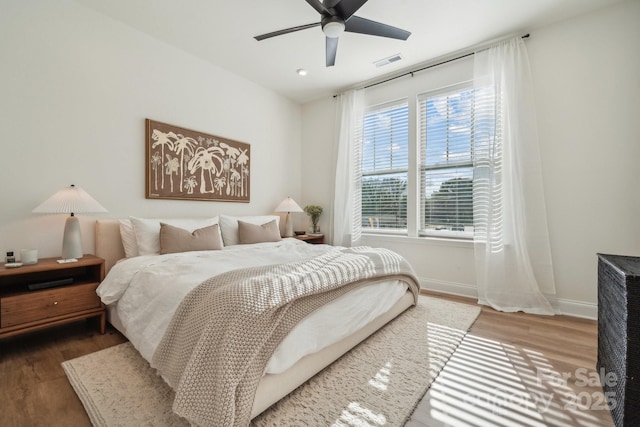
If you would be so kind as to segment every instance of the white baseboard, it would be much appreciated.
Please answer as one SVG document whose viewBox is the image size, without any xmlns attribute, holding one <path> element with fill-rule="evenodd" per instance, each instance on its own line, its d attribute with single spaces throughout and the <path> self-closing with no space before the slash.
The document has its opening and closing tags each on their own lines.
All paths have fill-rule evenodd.
<svg viewBox="0 0 640 427">
<path fill-rule="evenodd" d="M 559 311 L 559 314 L 595 320 L 597 320 L 598 316 L 598 309 L 597 304 L 565 299 L 557 299 L 557 307 Z"/>
<path fill-rule="evenodd" d="M 462 283 L 425 278 L 419 278 L 422 289 L 454 295 L 473 298 L 477 298 L 477 291 L 476 286 Z"/>
<path fill-rule="evenodd" d="M 477 298 L 477 289 L 475 285 L 439 280 L 428 278 L 420 278 L 421 288 L 432 291 L 473 298 Z M 565 299 L 556 299 L 557 314 L 589 319 L 596 320 L 598 315 L 597 310 L 597 304 Z"/>
</svg>

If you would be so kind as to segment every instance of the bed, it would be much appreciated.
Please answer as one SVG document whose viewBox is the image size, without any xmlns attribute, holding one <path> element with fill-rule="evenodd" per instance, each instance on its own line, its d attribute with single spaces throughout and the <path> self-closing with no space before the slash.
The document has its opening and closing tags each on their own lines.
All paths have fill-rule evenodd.
<svg viewBox="0 0 640 427">
<path fill-rule="evenodd" d="M 205 279 L 214 276 L 218 277 L 241 268 L 266 268 L 278 263 L 285 265 L 304 265 L 311 260 L 319 260 L 336 253 L 336 248 L 325 245 L 311 245 L 295 239 L 283 239 L 278 241 L 237 244 L 237 224 L 244 225 L 237 219 L 242 217 L 216 218 L 217 230 L 225 244 L 220 250 L 191 251 L 182 253 L 152 254 L 127 257 L 125 252 L 126 238 L 121 234 L 122 220 L 109 219 L 96 221 L 96 255 L 104 258 L 107 275 L 103 284 L 107 285 L 99 293 L 106 304 L 109 322 L 130 340 L 143 357 L 154 366 L 154 354 L 167 340 L 166 333 L 175 323 L 174 314 L 185 305 L 186 295 L 192 294 L 191 290 Z M 249 420 L 259 414 L 334 361 L 404 311 L 416 303 L 419 286 L 414 274 L 393 274 L 388 277 L 377 277 L 362 286 L 357 286 L 305 317 L 280 343 L 264 369 L 252 399 Z M 194 424 L 208 424 L 211 419 L 187 417 Z M 160 370 L 161 375 L 175 389 L 178 384 Z M 232 424 L 244 425 L 246 421 L 240 416 Z M 262 217 L 245 217 L 258 224 Z M 184 416 L 174 403 L 174 411 Z M 329 334 L 333 329 L 338 333 Z"/>
</svg>

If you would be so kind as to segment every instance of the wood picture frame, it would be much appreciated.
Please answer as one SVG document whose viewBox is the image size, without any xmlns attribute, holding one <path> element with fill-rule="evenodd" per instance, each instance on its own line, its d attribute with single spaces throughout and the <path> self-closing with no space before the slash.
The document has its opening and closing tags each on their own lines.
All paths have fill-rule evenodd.
<svg viewBox="0 0 640 427">
<path fill-rule="evenodd" d="M 146 199 L 161 199 L 250 202 L 250 144 L 237 141 L 152 120 L 147 118 L 145 122 L 146 162 Z"/>
</svg>

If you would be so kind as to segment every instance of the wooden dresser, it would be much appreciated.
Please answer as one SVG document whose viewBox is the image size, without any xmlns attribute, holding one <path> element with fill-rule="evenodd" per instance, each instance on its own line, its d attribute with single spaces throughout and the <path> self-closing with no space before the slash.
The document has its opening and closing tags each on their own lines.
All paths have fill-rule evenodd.
<svg viewBox="0 0 640 427">
<path fill-rule="evenodd" d="M 0 263 L 0 338 L 2 338 L 77 320 L 94 317 L 99 318 L 100 333 L 104 333 L 106 318 L 105 308 L 96 293 L 96 289 L 104 278 L 105 270 L 103 259 L 92 255 L 84 255 L 78 262 L 59 264 L 56 258 L 40 259 L 37 264 L 8 269 Z"/>
<path fill-rule="evenodd" d="M 629 426 L 640 426 L 640 257 L 634 257 L 598 254 L 598 352 L 597 367 L 600 374 L 605 395 L 611 399 L 610 406 L 612 417 L 616 427 Z"/>
</svg>

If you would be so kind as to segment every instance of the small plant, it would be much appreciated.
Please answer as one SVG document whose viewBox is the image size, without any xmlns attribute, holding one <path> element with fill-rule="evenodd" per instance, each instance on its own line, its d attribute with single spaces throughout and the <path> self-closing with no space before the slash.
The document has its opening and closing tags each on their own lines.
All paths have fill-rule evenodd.
<svg viewBox="0 0 640 427">
<path fill-rule="evenodd" d="M 323 211 L 323 207 L 316 205 L 308 205 L 303 208 L 305 213 L 311 217 L 311 219 L 313 227 L 313 232 L 316 233 L 318 232 L 318 225 L 317 225 L 319 218 Z"/>
</svg>

